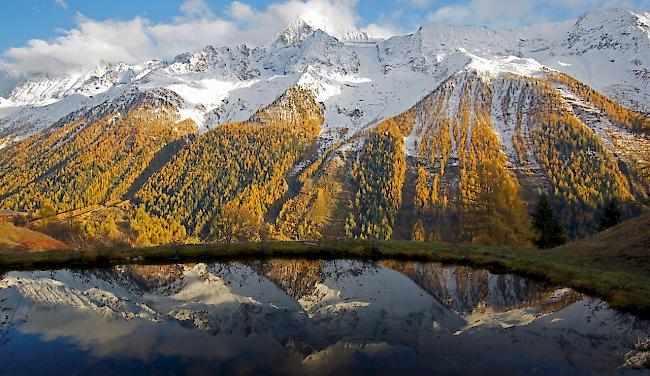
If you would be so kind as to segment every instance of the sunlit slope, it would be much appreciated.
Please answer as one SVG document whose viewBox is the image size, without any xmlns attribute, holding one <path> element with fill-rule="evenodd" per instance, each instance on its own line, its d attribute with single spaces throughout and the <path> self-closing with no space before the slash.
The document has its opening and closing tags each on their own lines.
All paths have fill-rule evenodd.
<svg viewBox="0 0 650 376">
<path fill-rule="evenodd" d="M 223 125 L 198 137 L 188 145 L 167 165 L 158 173 L 154 175 L 136 195 L 136 203 L 153 216 L 181 223 L 191 235 L 221 239 L 227 238 L 231 223 L 219 221 L 228 215 L 258 218 L 264 216 L 270 205 L 283 197 L 289 188 L 287 180 L 289 174 L 306 155 L 309 149 L 314 146 L 322 119 L 320 108 L 309 91 L 296 87 L 289 90 L 270 105 L 262 109 L 248 122 Z"/>
<path fill-rule="evenodd" d="M 21 211 L 35 212 L 47 205 L 53 207 L 56 214 L 98 204 L 121 200 L 149 164 L 165 146 L 182 140 L 197 131 L 193 121 L 180 121 L 178 113 L 167 101 L 159 98 L 143 96 L 123 111 L 112 111 L 98 118 L 91 112 L 80 115 L 78 119 L 47 130 L 30 137 L 0 152 L 0 205 Z M 99 112 L 107 112 L 105 108 L 99 108 Z"/>
<path fill-rule="evenodd" d="M 0 205 L 34 213 L 51 206 L 56 213 L 120 202 L 120 241 L 131 238 L 135 244 L 157 244 L 171 242 L 255 240 L 311 240 L 345 238 L 426 240 L 531 247 L 535 235 L 529 216 L 541 192 L 547 192 L 570 238 L 582 237 L 597 230 L 604 207 L 614 200 L 622 202 L 624 218 L 637 214 L 649 194 L 648 116 L 621 106 L 576 80 L 527 61 L 526 70 L 508 60 L 495 65 L 477 58 L 431 90 L 403 114 L 375 120 L 351 136 L 335 141 L 323 139 L 324 109 L 313 90 L 300 85 L 294 85 L 243 122 L 225 124 L 198 135 L 193 121 L 180 121 L 178 106 L 181 100 L 166 91 L 117 110 L 78 114 L 74 119 L 26 139 L 0 152 Z"/>
<path fill-rule="evenodd" d="M 8 222 L 0 222 L 0 252 L 12 251 L 15 252 L 33 252 L 51 250 L 60 250 L 69 248 L 67 245 L 51 237 L 36 231 L 21 227 L 17 227 Z"/>
<path fill-rule="evenodd" d="M 646 156 L 648 117 L 622 107 L 572 79 L 547 70 L 535 78 L 504 72 L 486 77 L 480 69 L 458 72 L 406 113 L 382 123 L 377 130 L 387 126 L 403 135 L 409 171 L 404 182 L 404 205 L 396 221 L 398 226 L 407 223 L 415 229 L 424 229 L 424 238 L 524 245 L 530 235 L 527 214 L 541 190 L 550 193 L 557 211 L 571 236 L 582 236 L 596 230 L 603 207 L 612 200 L 623 201 L 625 215 L 632 215 L 648 194 L 647 168 L 650 162 Z M 373 142 L 370 135 L 357 157 L 362 162 L 366 150 Z M 381 150 L 373 150 L 373 160 L 382 155 Z M 579 100 L 585 111 L 577 111 L 575 104 Z M 404 237 L 409 228 L 400 231 Z M 370 183 L 356 182 L 361 187 Z"/>
</svg>

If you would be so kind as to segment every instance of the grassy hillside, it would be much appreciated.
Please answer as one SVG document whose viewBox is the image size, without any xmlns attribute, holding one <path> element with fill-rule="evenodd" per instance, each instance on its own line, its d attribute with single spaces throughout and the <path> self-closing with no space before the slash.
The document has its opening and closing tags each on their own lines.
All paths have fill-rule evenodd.
<svg viewBox="0 0 650 376">
<path fill-rule="evenodd" d="M 0 252 L 12 251 L 29 252 L 34 252 L 50 250 L 62 250 L 68 248 L 65 244 L 45 234 L 21 227 L 15 227 L 12 223 L 0 222 Z"/>
<path fill-rule="evenodd" d="M 650 210 L 639 216 L 583 240 L 570 243 L 549 251 L 552 255 L 557 255 L 576 263 L 581 262 L 587 265 L 607 269 L 607 265 L 614 265 L 619 269 L 626 270 L 634 274 L 650 274 Z"/>
</svg>

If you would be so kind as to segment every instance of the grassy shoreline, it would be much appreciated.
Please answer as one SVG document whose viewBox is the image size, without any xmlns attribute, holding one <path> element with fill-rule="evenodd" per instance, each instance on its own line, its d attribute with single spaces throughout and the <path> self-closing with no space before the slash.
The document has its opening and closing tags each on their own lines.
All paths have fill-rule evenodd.
<svg viewBox="0 0 650 376">
<path fill-rule="evenodd" d="M 29 253 L 0 253 L 0 270 L 25 270 L 60 267 L 71 267 L 75 268 L 110 265 L 116 263 L 157 263 L 230 260 L 248 258 L 318 258 L 323 259 L 346 258 L 376 260 L 383 259 L 393 259 L 463 264 L 481 267 L 492 267 L 504 272 L 509 272 L 549 281 L 556 284 L 569 286 L 585 293 L 605 299 L 615 308 L 636 313 L 646 318 L 650 317 L 650 270 L 632 270 L 623 264 L 619 265 L 613 260 L 598 261 L 572 257 L 571 252 L 520 250 L 522 249 L 450 244 L 419 243 L 400 241 L 346 241 L 240 243 L 196 245 L 171 245 L 148 248 L 116 248 L 88 251 L 52 251 Z"/>
</svg>

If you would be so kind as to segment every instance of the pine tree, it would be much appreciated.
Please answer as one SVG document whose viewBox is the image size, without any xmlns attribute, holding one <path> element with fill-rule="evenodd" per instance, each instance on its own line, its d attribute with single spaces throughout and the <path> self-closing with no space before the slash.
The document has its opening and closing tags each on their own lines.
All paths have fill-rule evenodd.
<svg viewBox="0 0 650 376">
<path fill-rule="evenodd" d="M 600 227 L 601 231 L 605 230 L 618 224 L 621 222 L 622 212 L 619 200 L 614 198 L 608 201 L 603 209 L 603 212 L 601 218 Z"/>
<path fill-rule="evenodd" d="M 438 243 L 442 242 L 442 236 L 439 229 L 435 228 L 437 229 L 432 230 L 430 234 L 429 239 L 431 242 Z"/>
<path fill-rule="evenodd" d="M 345 233 L 347 238 L 352 238 L 354 234 L 354 230 L 355 230 L 357 226 L 352 213 L 350 213 L 346 221 L 345 229 Z"/>
<path fill-rule="evenodd" d="M 534 226 L 539 233 L 539 237 L 535 243 L 539 248 L 544 249 L 555 247 L 565 243 L 566 239 L 564 229 L 557 219 L 553 208 L 547 195 L 548 194 L 543 193 L 540 198 L 535 211 L 533 214 L 533 222 Z"/>
</svg>

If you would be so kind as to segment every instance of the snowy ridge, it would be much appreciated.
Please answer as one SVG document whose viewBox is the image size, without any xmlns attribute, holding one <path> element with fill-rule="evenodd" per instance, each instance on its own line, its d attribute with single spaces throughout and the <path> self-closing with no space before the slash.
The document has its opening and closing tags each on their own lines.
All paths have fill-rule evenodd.
<svg viewBox="0 0 650 376">
<path fill-rule="evenodd" d="M 290 46 L 298 44 L 302 42 L 309 37 L 317 30 L 313 27 L 306 21 L 302 18 L 299 18 L 292 23 L 282 32 L 280 34 L 273 45 L 277 48 Z"/>
<path fill-rule="evenodd" d="M 648 11 L 613 10 L 587 13 L 574 23 L 500 31 L 484 27 L 425 25 L 413 34 L 381 40 L 360 32 L 345 33 L 340 40 L 312 26 L 306 20 L 298 19 L 269 43 L 252 49 L 246 46 L 219 47 L 209 46 L 197 52 L 181 54 L 169 62 L 152 61 L 134 65 L 119 64 L 102 64 L 87 71 L 51 76 L 36 76 L 14 86 L 7 98 L 0 98 L 0 136 L 16 139 L 40 131 L 72 112 L 92 107 L 119 96 L 128 88 L 144 91 L 164 89 L 177 93 L 184 100 L 177 109 L 182 118 L 192 118 L 204 132 L 226 122 L 246 120 L 258 110 L 272 102 L 289 88 L 297 84 L 313 91 L 318 100 L 324 104 L 325 122 L 320 140 L 325 144 L 352 138 L 356 133 L 410 108 L 448 78 L 464 69 L 478 71 L 486 80 L 505 72 L 536 77 L 547 67 L 565 72 L 626 105 L 648 112 L 650 100 L 650 32 Z"/>
<path fill-rule="evenodd" d="M 580 17 L 568 35 L 566 47 L 578 55 L 586 53 L 592 50 L 620 50 L 630 52 L 644 52 L 650 44 L 650 24 L 649 19 L 650 13 L 629 11 L 622 9 L 612 9 L 601 12 L 589 12 Z"/>
<path fill-rule="evenodd" d="M 558 40 L 550 43 L 547 50 L 531 51 L 529 55 L 549 67 L 566 73 L 600 91 L 623 104 L 650 114 L 650 87 L 644 77 L 650 63 L 650 25 L 648 21 L 650 13 L 646 11 L 636 11 L 617 8 L 603 11 L 586 13 Z"/>
<path fill-rule="evenodd" d="M 370 43 L 382 41 L 384 39 L 380 38 L 371 36 L 367 33 L 356 30 L 348 31 L 341 38 L 343 42 L 350 43 Z"/>
</svg>

